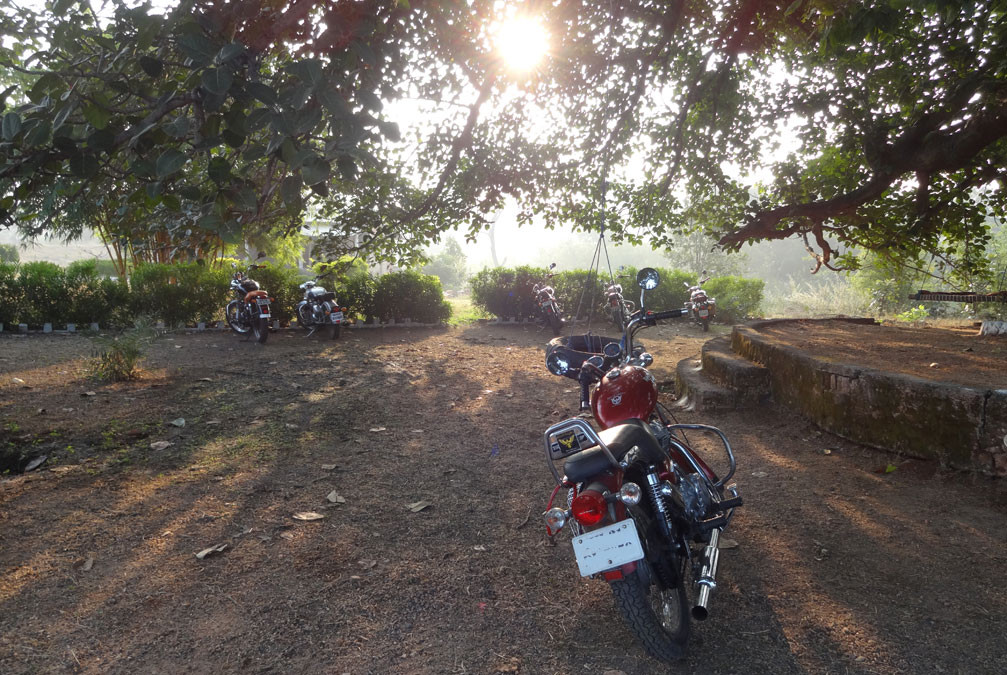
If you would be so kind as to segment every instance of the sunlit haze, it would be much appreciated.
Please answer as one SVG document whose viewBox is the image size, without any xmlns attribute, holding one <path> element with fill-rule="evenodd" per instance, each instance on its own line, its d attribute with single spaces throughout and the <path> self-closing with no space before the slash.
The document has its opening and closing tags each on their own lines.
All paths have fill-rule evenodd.
<svg viewBox="0 0 1007 675">
<path fill-rule="evenodd" d="M 494 45 L 508 70 L 518 73 L 527 73 L 540 63 L 549 50 L 549 35 L 542 23 L 534 18 L 525 16 L 510 18 L 501 23 L 494 33 Z"/>
</svg>

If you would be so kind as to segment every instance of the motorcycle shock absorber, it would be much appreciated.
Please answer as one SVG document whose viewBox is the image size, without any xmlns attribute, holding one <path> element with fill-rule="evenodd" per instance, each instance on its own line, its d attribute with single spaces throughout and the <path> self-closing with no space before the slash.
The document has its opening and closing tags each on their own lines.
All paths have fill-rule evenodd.
<svg viewBox="0 0 1007 675">
<path fill-rule="evenodd" d="M 651 467 L 646 476 L 648 491 L 659 523 L 662 531 L 669 542 L 672 538 L 672 532 L 669 514 L 664 498 L 664 486 L 655 467 Z"/>
</svg>

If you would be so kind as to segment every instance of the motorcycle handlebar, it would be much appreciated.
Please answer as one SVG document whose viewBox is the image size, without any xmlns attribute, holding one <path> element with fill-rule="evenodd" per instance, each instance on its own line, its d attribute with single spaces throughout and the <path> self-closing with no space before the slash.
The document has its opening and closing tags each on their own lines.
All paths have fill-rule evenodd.
<svg viewBox="0 0 1007 675">
<path fill-rule="evenodd" d="M 649 314 L 646 318 L 653 321 L 658 321 L 675 318 L 687 315 L 690 310 L 683 308 Z"/>
</svg>

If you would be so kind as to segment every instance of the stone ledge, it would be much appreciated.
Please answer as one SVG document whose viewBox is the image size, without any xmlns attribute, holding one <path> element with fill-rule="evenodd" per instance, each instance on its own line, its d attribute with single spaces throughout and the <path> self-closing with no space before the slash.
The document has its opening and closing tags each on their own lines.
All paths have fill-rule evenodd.
<svg viewBox="0 0 1007 675">
<path fill-rule="evenodd" d="M 703 344 L 701 352 L 701 360 L 702 372 L 712 380 L 735 391 L 738 405 L 757 405 L 770 399 L 770 373 L 766 368 L 739 355 L 732 350 L 729 335 L 710 340 Z"/>
<path fill-rule="evenodd" d="M 759 332 L 759 327 L 790 320 L 775 320 L 734 327 L 731 344 L 735 352 L 768 368 L 773 399 L 798 411 L 827 430 L 865 444 L 918 457 L 935 459 L 957 467 L 983 470 L 1007 476 L 1007 449 L 1003 440 L 1007 431 L 1007 390 L 992 390 L 924 379 L 855 365 L 820 361 L 803 351 L 776 343 Z M 870 319 L 858 323 L 875 323 Z"/>
<path fill-rule="evenodd" d="M 678 398 L 676 406 L 684 410 L 705 412 L 716 411 L 733 410 L 738 407 L 739 399 L 737 392 L 731 389 L 718 384 L 705 377 L 700 361 L 693 358 L 687 358 L 679 361 L 676 368 L 676 394 Z"/>
</svg>

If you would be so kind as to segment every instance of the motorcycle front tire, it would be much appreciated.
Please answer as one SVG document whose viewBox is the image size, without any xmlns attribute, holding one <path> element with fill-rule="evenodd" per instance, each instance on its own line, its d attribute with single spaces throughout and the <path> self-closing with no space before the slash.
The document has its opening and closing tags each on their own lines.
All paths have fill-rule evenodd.
<svg viewBox="0 0 1007 675">
<path fill-rule="evenodd" d="M 657 582 L 645 585 L 638 570 L 621 579 L 609 582 L 617 605 L 626 625 L 643 646 L 649 655 L 665 663 L 674 663 L 684 658 L 689 637 L 690 622 L 688 599 L 682 581 L 676 588 L 660 591 Z M 653 595 L 660 592 L 665 594 L 673 606 L 669 612 L 679 615 L 668 618 L 677 620 L 677 627 L 670 630 L 662 624 L 652 601 Z"/>
<path fill-rule="evenodd" d="M 249 332 L 250 327 L 242 322 L 240 318 L 240 304 L 238 300 L 232 300 L 225 308 L 225 319 L 228 325 L 235 334 L 244 335 Z"/>
<path fill-rule="evenodd" d="M 269 336 L 268 319 L 261 317 L 255 317 L 252 321 L 252 329 L 255 340 L 260 344 L 264 344 Z"/>
<path fill-rule="evenodd" d="M 560 336 L 563 328 L 563 321 L 556 313 L 549 313 L 547 316 L 548 323 L 556 337 Z"/>
</svg>

